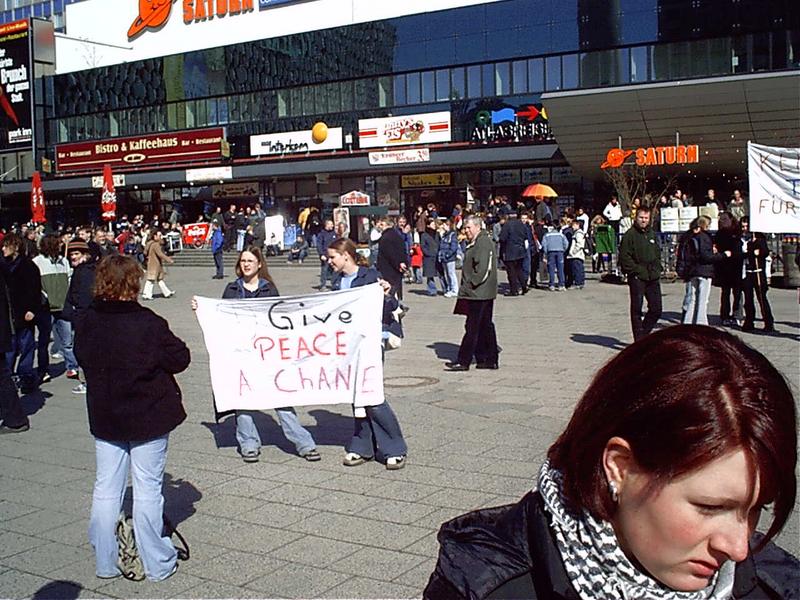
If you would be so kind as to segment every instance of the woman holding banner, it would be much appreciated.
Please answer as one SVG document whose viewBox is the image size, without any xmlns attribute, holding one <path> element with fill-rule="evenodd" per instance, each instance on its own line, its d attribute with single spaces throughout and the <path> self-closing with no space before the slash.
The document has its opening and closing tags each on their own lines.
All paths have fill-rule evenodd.
<svg viewBox="0 0 800 600">
<path fill-rule="evenodd" d="M 242 251 L 235 267 L 237 279 L 229 283 L 223 293 L 222 299 L 242 299 L 272 297 L 280 295 L 269 273 L 261 252 L 256 246 L 249 246 Z M 309 462 L 319 461 L 321 457 L 316 448 L 316 444 L 311 434 L 301 425 L 293 407 L 276 408 L 279 423 L 286 438 L 294 444 L 299 455 Z M 261 439 L 253 418 L 254 411 L 236 411 L 236 436 L 244 462 L 258 462 L 260 453 Z M 194 300 L 191 306 L 196 309 Z"/>
<path fill-rule="evenodd" d="M 407 449 L 397 418 L 387 401 L 375 406 L 354 408 L 354 435 L 346 447 L 346 454 L 343 460 L 344 466 L 358 466 L 372 459 L 377 453 L 385 458 L 385 465 L 387 470 L 398 470 L 404 468 Z M 355 244 L 348 238 L 338 238 L 327 247 L 328 263 L 335 272 L 333 290 L 349 289 L 378 282 L 383 286 L 385 294 L 384 298 L 383 327 L 384 331 L 390 330 L 397 335 L 399 326 L 392 313 L 398 306 L 397 299 L 389 295 L 390 285 L 381 280 L 378 272 L 375 268 L 365 266 L 366 261 L 357 254 Z"/>
</svg>

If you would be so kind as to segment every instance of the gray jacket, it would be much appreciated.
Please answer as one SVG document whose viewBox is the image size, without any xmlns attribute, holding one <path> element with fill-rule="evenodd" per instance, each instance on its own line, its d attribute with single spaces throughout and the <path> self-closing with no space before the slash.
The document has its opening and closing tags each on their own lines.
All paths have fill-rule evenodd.
<svg viewBox="0 0 800 600">
<path fill-rule="evenodd" d="M 471 300 L 491 300 L 497 297 L 497 266 L 496 247 L 490 236 L 486 231 L 482 230 L 478 235 L 475 240 L 467 245 L 463 263 L 461 281 L 458 297 Z"/>
</svg>

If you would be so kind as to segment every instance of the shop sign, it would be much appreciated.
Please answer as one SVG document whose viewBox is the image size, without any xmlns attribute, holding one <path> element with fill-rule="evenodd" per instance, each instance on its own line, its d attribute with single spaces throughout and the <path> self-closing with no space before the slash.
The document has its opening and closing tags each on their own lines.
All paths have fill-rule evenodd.
<svg viewBox="0 0 800 600">
<path fill-rule="evenodd" d="M 5 150 L 23 149 L 26 144 L 29 150 L 33 137 L 32 127 L 31 88 L 32 77 L 29 45 L 29 20 L 21 20 L 0 26 L 0 151 Z"/>
<path fill-rule="evenodd" d="M 219 181 L 223 180 L 232 179 L 232 166 L 224 166 L 222 167 L 214 167 L 194 169 L 187 169 L 185 173 L 186 181 L 191 182 Z"/>
<path fill-rule="evenodd" d="M 451 116 L 449 111 L 384 118 L 364 119 L 358 121 L 359 132 L 359 148 L 369 148 L 447 142 L 451 141 Z"/>
<path fill-rule="evenodd" d="M 675 233 L 680 232 L 679 219 L 679 208 L 666 207 L 659 210 L 660 224 L 661 232 L 668 233 Z"/>
<path fill-rule="evenodd" d="M 401 188 L 427 187 L 443 187 L 451 185 L 451 173 L 431 173 L 425 174 L 405 175 L 401 176 Z"/>
<path fill-rule="evenodd" d="M 476 113 L 475 120 L 470 135 L 470 141 L 474 143 L 507 142 L 514 143 L 546 142 L 555 140 L 550 129 L 546 111 L 541 104 L 523 106 L 518 108 L 506 107 L 496 110 L 481 110 Z"/>
<path fill-rule="evenodd" d="M 537 167 L 533 168 L 523 168 L 521 171 L 522 184 L 527 184 L 541 182 L 550 182 L 550 169 L 547 167 Z"/>
<path fill-rule="evenodd" d="M 370 206 L 370 196 L 358 191 L 351 191 L 339 197 L 339 205 L 343 207 L 346 206 Z"/>
<path fill-rule="evenodd" d="M 116 188 L 125 186 L 125 174 L 113 174 L 113 186 Z M 99 189 L 103 187 L 103 176 L 94 176 L 91 178 L 92 184 L 92 188 Z"/>
<path fill-rule="evenodd" d="M 201 129 L 123 138 L 116 138 L 91 142 L 63 144 L 56 146 L 56 171 L 82 171 L 102 168 L 107 163 L 117 168 L 191 161 L 220 159 L 222 142 L 224 138 L 224 128 Z"/>
<path fill-rule="evenodd" d="M 552 182 L 558 184 L 580 183 L 580 176 L 576 174 L 572 168 L 567 166 L 568 167 L 552 167 Z"/>
<path fill-rule="evenodd" d="M 626 162 L 633 154 L 633 162 L 638 166 L 685 164 L 698 163 L 700 154 L 698 145 L 679 145 L 675 146 L 645 147 L 634 150 L 625 150 L 621 148 L 612 148 L 607 151 L 606 160 L 600 165 L 601 169 L 618 168 L 625 164 L 631 164 Z"/>
<path fill-rule="evenodd" d="M 182 0 L 183 20 L 186 25 L 196 22 L 213 20 L 215 17 L 220 18 L 237 15 L 254 11 L 253 0 Z M 127 33 L 128 39 L 132 40 L 147 30 L 157 30 L 164 26 L 170 17 L 172 5 L 176 0 L 138 0 L 138 14 L 129 27 Z"/>
<path fill-rule="evenodd" d="M 508 169 L 506 170 L 494 170 L 492 176 L 492 183 L 495 185 L 515 185 L 520 183 L 520 169 Z"/>
<path fill-rule="evenodd" d="M 250 137 L 250 152 L 252 156 L 259 156 L 263 155 L 280 156 L 288 154 L 299 154 L 311 152 L 342 149 L 343 145 L 343 139 L 342 128 L 329 128 L 326 137 L 320 141 L 315 141 L 311 130 L 287 132 L 281 133 L 257 135 Z"/>
<path fill-rule="evenodd" d="M 409 163 L 426 162 L 430 161 L 430 151 L 427 147 L 420 149 L 402 150 L 379 152 L 370 152 L 368 156 L 370 165 L 378 165 L 401 164 Z"/>
<path fill-rule="evenodd" d="M 212 186 L 212 196 L 215 198 L 240 197 L 250 197 L 258 195 L 258 184 L 254 182 L 252 183 L 244 182 L 242 183 L 231 183 Z"/>
</svg>

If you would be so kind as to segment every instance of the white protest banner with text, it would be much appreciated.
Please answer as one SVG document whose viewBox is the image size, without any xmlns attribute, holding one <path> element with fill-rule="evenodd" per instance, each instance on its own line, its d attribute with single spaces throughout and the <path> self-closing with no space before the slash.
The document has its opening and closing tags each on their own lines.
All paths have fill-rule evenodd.
<svg viewBox="0 0 800 600">
<path fill-rule="evenodd" d="M 383 289 L 377 284 L 347 290 L 304 296 L 233 300 L 219 300 L 197 297 L 197 315 L 209 354 L 210 372 L 217 410 L 258 410 L 290 406 L 350 403 L 356 406 L 380 405 L 384 400 L 381 342 L 381 318 L 383 307 Z"/>
<path fill-rule="evenodd" d="M 770 233 L 800 233 L 800 148 L 769 147 L 748 142 L 748 163 L 750 218 L 750 229 L 757 232 Z"/>
</svg>

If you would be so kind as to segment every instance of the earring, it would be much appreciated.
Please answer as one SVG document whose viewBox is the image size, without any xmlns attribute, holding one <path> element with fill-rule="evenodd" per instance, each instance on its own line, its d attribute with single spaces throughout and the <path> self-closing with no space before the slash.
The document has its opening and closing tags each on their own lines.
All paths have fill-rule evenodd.
<svg viewBox="0 0 800 600">
<path fill-rule="evenodd" d="M 619 499 L 618 489 L 616 484 L 614 481 L 610 481 L 608 485 L 611 498 L 614 503 L 617 503 Z"/>
</svg>

